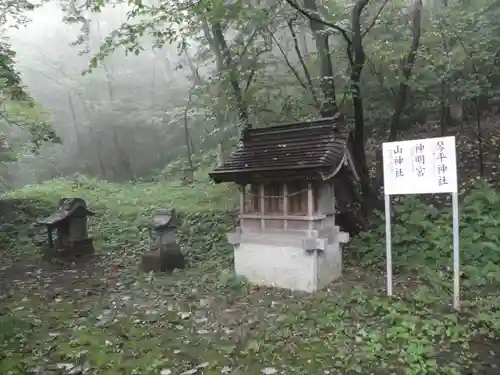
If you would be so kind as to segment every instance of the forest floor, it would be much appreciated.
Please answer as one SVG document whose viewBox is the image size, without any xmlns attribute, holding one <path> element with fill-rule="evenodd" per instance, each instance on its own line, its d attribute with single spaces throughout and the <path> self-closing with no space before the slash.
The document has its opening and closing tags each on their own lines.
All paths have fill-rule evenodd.
<svg viewBox="0 0 500 375">
<path fill-rule="evenodd" d="M 192 261 L 187 269 L 168 276 L 144 274 L 138 270 L 139 255 L 149 246 L 145 226 L 155 208 L 171 206 L 184 213 L 231 211 L 235 205 L 233 188 L 213 185 L 202 178 L 191 186 L 165 182 L 118 185 L 82 178 L 55 180 L 6 194 L 0 204 L 0 241 L 3 245 L 0 264 L 0 374 L 108 374 L 152 375 L 279 374 L 397 374 L 498 374 L 500 370 L 500 299 L 496 292 L 500 277 L 500 195 L 484 186 L 462 196 L 463 303 L 459 314 L 451 310 L 451 284 L 449 268 L 451 262 L 449 214 L 433 215 L 429 208 L 413 201 L 402 202 L 399 213 L 403 221 L 394 223 L 395 297 L 390 300 L 385 295 L 383 224 L 356 239 L 346 255 L 345 276 L 326 290 L 311 295 L 252 286 L 233 275 L 229 251 L 209 251 L 224 247 L 224 236 L 229 224 L 189 221 L 183 225 L 183 238 L 198 236 L 198 241 L 186 243 L 184 249 Z M 95 239 L 97 254 L 84 262 L 42 262 L 39 245 L 46 239 L 44 229 L 34 225 L 35 220 L 52 212 L 60 197 L 81 196 L 97 214 L 91 221 L 90 231 Z M 464 187 L 476 184 L 477 160 L 473 141 L 459 139 L 460 164 L 467 170 Z M 490 161 L 487 179 L 496 179 L 494 164 Z"/>
</svg>

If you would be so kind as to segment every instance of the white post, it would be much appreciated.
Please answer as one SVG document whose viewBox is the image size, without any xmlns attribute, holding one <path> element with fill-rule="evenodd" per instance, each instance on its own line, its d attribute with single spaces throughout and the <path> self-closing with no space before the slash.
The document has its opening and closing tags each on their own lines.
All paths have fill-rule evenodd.
<svg viewBox="0 0 500 375">
<path fill-rule="evenodd" d="M 386 236 L 386 264 L 387 286 L 387 294 L 390 298 L 393 294 L 392 289 L 392 251 L 391 228 L 391 212 L 390 195 L 385 194 L 385 214 Z"/>
<path fill-rule="evenodd" d="M 453 292 L 453 307 L 456 311 L 460 309 L 460 269 L 459 242 L 459 215 L 458 196 L 458 192 L 453 192 L 452 196 L 453 228 L 453 275 L 454 279 Z"/>
</svg>

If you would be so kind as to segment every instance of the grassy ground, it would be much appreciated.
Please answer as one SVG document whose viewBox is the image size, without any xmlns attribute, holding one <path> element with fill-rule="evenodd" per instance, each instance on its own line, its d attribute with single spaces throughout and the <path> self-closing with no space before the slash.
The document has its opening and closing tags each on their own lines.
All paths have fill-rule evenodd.
<svg viewBox="0 0 500 375">
<path fill-rule="evenodd" d="M 499 278 L 500 238 L 500 197 L 486 188 L 476 192 L 463 205 L 464 238 L 463 243 L 465 280 L 463 310 L 458 314 L 448 309 L 451 298 L 448 266 L 450 257 L 448 216 L 441 217 L 412 201 L 402 203 L 395 231 L 396 297 L 391 301 L 384 296 L 383 251 L 383 229 L 376 229 L 356 240 L 349 251 L 345 277 L 323 292 L 307 295 L 250 286 L 234 276 L 230 267 L 230 253 L 223 239 L 228 227 L 222 211 L 234 207 L 233 190 L 203 181 L 187 187 L 172 183 L 117 185 L 79 178 L 72 180 L 57 180 L 15 192 L 4 197 L 2 211 L 3 254 L 0 266 L 0 295 L 2 314 L 0 321 L 0 374 L 135 374 L 242 374 L 420 374 L 498 374 L 500 346 L 497 340 L 500 329 L 500 298 L 489 292 Z M 97 213 L 91 228 L 99 252 L 94 258 L 81 263 L 41 263 L 36 244 L 44 239 L 43 229 L 30 225 L 37 216 L 48 213 L 62 196 L 82 196 Z M 182 238 L 191 263 L 189 268 L 169 276 L 144 275 L 136 270 L 140 254 L 148 245 L 144 225 L 154 208 L 166 205 L 185 212 Z"/>
</svg>

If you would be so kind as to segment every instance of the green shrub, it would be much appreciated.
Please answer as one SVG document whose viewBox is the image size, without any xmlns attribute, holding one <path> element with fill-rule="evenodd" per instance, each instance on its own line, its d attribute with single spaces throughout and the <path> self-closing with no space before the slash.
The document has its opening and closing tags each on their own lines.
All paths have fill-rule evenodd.
<svg viewBox="0 0 500 375">
<path fill-rule="evenodd" d="M 392 242 L 393 262 L 396 269 L 400 267 L 417 271 L 440 271 L 449 274 L 452 268 L 452 228 L 451 199 L 440 209 L 431 205 L 422 203 L 417 197 L 409 196 L 402 199 L 400 203 L 394 205 L 395 214 L 392 220 Z M 482 183 L 461 197 L 460 210 L 460 251 L 462 270 L 465 277 L 464 285 L 479 286 L 500 281 L 500 193 Z M 362 265 L 381 267 L 385 265 L 385 227 L 384 216 L 380 213 L 372 230 L 362 233 L 349 244 L 349 249 L 358 255 L 358 259 Z"/>
<path fill-rule="evenodd" d="M 229 266 L 232 261 L 232 248 L 227 242 L 227 234 L 234 227 L 235 217 L 235 213 L 226 211 L 205 211 L 197 213 L 185 213 L 180 215 L 182 223 L 179 232 L 179 240 L 186 250 L 187 261 L 192 264 L 195 263 L 215 260 L 221 266 Z"/>
</svg>

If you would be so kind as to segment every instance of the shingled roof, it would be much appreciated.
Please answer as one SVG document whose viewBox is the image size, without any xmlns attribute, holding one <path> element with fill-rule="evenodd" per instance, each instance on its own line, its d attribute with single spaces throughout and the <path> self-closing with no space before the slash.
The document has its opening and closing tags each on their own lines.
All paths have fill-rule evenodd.
<svg viewBox="0 0 500 375">
<path fill-rule="evenodd" d="M 348 148 L 348 132 L 340 129 L 337 125 L 338 117 L 304 122 L 291 123 L 265 128 L 254 128 L 245 130 L 238 148 L 225 163 L 210 173 L 210 177 L 217 183 L 226 182 L 246 183 L 265 180 L 298 179 L 302 178 L 315 179 L 324 178 L 324 175 L 331 175 L 338 171 L 345 159 Z"/>
</svg>

